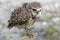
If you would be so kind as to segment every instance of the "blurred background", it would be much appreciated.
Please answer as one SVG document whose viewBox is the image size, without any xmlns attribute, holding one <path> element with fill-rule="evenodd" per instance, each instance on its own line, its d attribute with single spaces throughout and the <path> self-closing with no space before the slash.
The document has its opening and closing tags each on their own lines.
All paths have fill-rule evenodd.
<svg viewBox="0 0 60 40">
<path fill-rule="evenodd" d="M 41 3 L 42 7 L 42 9 L 41 14 L 42 12 L 40 19 L 37 20 L 37 22 L 35 22 L 33 31 L 36 32 L 37 32 L 37 36 L 33 39 L 30 40 L 60 40 L 60 0 L 0 0 L 0 40 L 21 40 L 21 39 L 24 35 L 25 34 L 23 29 L 20 29 L 20 30 L 17 28 L 13 28 L 9 30 L 7 27 L 8 23 L 9 18 L 10 20 L 11 13 L 10 12 L 14 9 L 19 6 L 22 6 L 20 5 L 24 2 L 32 2 L 36 1 Z M 27 40 L 28 40 L 28 39 L 27 38 Z"/>
</svg>

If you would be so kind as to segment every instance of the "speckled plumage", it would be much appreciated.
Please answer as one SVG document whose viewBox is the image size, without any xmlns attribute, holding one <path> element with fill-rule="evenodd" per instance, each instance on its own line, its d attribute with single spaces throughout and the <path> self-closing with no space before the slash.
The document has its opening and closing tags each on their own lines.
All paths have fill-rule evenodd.
<svg viewBox="0 0 60 40">
<path fill-rule="evenodd" d="M 41 5 L 38 2 L 26 3 L 25 4 L 24 3 L 22 7 L 19 7 L 12 12 L 11 12 L 12 14 L 11 14 L 11 17 L 10 20 L 8 20 L 9 23 L 8 26 L 9 29 L 15 26 L 17 27 L 20 28 L 20 27 L 23 27 L 23 28 L 27 29 L 28 27 L 30 27 L 31 25 L 34 24 L 34 22 L 37 20 L 37 17 L 36 17 L 38 11 L 40 11 L 39 9 L 38 11 L 36 9 L 38 9 L 41 8 Z M 37 12 L 35 13 L 36 10 Z M 34 11 L 34 12 L 33 11 Z M 34 13 L 34 14 L 33 14 Z M 36 14 L 36 15 L 35 14 Z"/>
<path fill-rule="evenodd" d="M 29 21 L 32 22 L 29 20 L 33 20 L 33 24 L 36 19 L 36 17 L 34 17 L 32 13 L 27 11 L 28 10 L 24 10 L 26 9 L 22 7 L 21 8 L 17 8 L 17 9 L 13 11 L 15 12 L 12 12 L 11 18 L 10 18 L 8 27 L 11 28 L 14 26 L 20 25 L 20 27 L 26 25 L 24 26 L 28 26 L 30 24 Z"/>
</svg>

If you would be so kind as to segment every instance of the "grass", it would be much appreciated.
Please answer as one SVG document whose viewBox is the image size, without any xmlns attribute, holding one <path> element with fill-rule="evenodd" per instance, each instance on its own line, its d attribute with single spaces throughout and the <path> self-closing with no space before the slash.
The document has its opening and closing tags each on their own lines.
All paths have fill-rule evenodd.
<svg viewBox="0 0 60 40">
<path fill-rule="evenodd" d="M 46 31 L 47 36 L 47 40 L 52 40 L 52 38 L 51 38 L 53 34 L 57 32 L 56 28 L 55 30 L 55 25 L 51 25 Z"/>
<path fill-rule="evenodd" d="M 43 17 L 43 20 L 47 22 L 53 17 L 51 16 L 47 16 Z"/>
</svg>

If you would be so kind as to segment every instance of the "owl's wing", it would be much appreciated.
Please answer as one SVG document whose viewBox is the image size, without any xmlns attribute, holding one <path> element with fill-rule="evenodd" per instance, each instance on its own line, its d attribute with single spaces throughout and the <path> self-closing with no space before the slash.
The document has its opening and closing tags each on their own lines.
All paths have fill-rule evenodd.
<svg viewBox="0 0 60 40">
<path fill-rule="evenodd" d="M 21 8 L 20 13 L 18 15 L 18 19 L 17 20 L 19 25 L 23 25 L 24 24 L 31 18 L 32 18 L 32 13 L 27 11 L 25 8 Z"/>
<path fill-rule="evenodd" d="M 14 26 L 18 25 L 22 25 L 26 23 L 31 17 L 32 19 L 32 13 L 27 11 L 25 8 L 19 8 L 15 10 L 14 9 L 14 13 L 13 11 L 11 17 L 9 21 L 8 28 L 12 28 Z"/>
</svg>

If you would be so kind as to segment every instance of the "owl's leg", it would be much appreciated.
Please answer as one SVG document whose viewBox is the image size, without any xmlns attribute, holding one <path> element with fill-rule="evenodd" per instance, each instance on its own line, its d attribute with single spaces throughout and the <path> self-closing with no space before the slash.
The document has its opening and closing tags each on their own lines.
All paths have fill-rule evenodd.
<svg viewBox="0 0 60 40">
<path fill-rule="evenodd" d="M 27 36 L 31 38 L 32 37 L 33 37 L 32 33 L 32 29 L 30 28 L 25 27 L 26 33 Z"/>
</svg>

